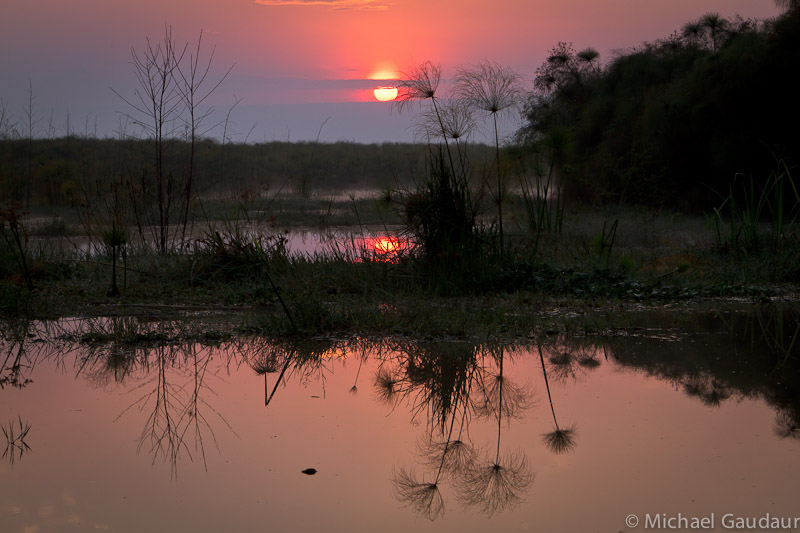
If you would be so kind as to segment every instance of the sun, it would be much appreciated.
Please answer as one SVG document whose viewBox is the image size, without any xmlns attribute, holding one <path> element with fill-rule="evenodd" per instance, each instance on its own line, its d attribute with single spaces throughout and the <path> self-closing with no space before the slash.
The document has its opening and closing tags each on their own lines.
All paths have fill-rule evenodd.
<svg viewBox="0 0 800 533">
<path fill-rule="evenodd" d="M 393 100 L 397 98 L 398 92 L 397 87 L 391 86 L 382 86 L 374 88 L 373 92 L 375 99 L 380 102 L 388 102 Z"/>
</svg>

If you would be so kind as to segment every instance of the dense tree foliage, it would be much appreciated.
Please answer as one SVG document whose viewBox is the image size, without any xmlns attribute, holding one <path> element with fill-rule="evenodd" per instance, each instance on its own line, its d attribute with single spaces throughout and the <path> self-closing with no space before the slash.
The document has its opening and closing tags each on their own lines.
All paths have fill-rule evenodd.
<svg viewBox="0 0 800 533">
<path fill-rule="evenodd" d="M 533 90 L 525 110 L 527 124 L 519 133 L 520 139 L 546 153 L 548 140 L 558 136 L 568 171 L 570 196 L 592 201 L 620 201 L 696 209 L 715 205 L 719 200 L 717 192 L 727 196 L 730 183 L 738 174 L 764 180 L 776 169 L 776 159 L 783 159 L 790 168 L 800 162 L 800 130 L 795 123 L 800 115 L 800 107 L 794 75 L 800 60 L 800 11 L 789 10 L 779 18 L 765 22 L 740 19 L 725 19 L 714 13 L 708 13 L 667 38 L 621 53 L 601 68 L 595 50 L 576 51 L 567 43 L 558 43 L 537 73 Z"/>
</svg>

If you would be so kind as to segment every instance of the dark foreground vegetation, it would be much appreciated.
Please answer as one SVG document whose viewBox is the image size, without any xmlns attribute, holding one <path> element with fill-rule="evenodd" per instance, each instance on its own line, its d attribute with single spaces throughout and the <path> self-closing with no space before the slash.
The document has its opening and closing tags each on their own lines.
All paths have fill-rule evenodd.
<svg viewBox="0 0 800 533">
<path fill-rule="evenodd" d="M 516 74 L 490 62 L 457 71 L 449 94 L 440 91 L 441 68 L 429 61 L 418 66 L 400 84 L 399 106 L 420 105 L 419 128 L 427 145 L 228 144 L 176 135 L 143 140 L 6 138 L 0 141 L 0 224 L 0 313 L 7 315 L 53 316 L 127 314 L 170 315 L 201 312 L 230 319 L 231 327 L 273 335 L 368 334 L 453 335 L 525 335 L 542 302 L 557 300 L 577 307 L 611 301 L 659 302 L 722 296 L 765 298 L 794 294 L 800 278 L 800 243 L 795 225 L 800 206 L 796 173 L 798 138 L 790 117 L 800 116 L 787 80 L 797 60 L 798 14 L 794 9 L 773 22 L 728 21 L 709 14 L 670 38 L 637 48 L 602 67 L 592 49 L 577 52 L 560 43 L 538 72 L 534 94 L 526 94 Z M 339 239 L 325 253 L 305 256 L 288 253 L 283 229 L 292 225 L 316 226 L 321 232 L 344 223 L 357 235 L 376 225 L 390 235 L 391 247 L 376 248 L 356 238 Z M 482 120 L 496 132 L 497 116 L 512 112 L 523 98 L 529 123 L 515 147 L 467 144 L 470 129 Z M 369 187 L 376 192 L 365 198 L 335 198 L 329 191 Z M 82 235 L 90 244 L 55 247 L 52 236 Z"/>
</svg>

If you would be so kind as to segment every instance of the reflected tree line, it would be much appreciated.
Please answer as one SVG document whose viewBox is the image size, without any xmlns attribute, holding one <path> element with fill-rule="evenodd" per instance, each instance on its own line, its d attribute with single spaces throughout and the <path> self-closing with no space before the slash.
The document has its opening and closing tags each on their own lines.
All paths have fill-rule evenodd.
<svg viewBox="0 0 800 533">
<path fill-rule="evenodd" d="M 633 345 L 623 336 L 611 336 L 604 339 L 604 345 L 613 355 L 614 360 L 627 368 L 635 368 L 647 374 L 672 383 L 686 394 L 711 407 L 717 407 L 728 401 L 748 398 L 764 400 L 776 410 L 774 432 L 780 438 L 800 439 L 800 305 L 794 303 L 775 305 L 757 305 L 746 311 L 725 309 L 703 313 L 692 313 L 689 323 L 681 324 L 681 329 L 687 332 L 688 336 L 671 341 L 659 336 L 641 338 Z M 656 325 L 664 322 L 664 317 L 655 316 L 642 326 Z"/>
<path fill-rule="evenodd" d="M 368 387 L 373 400 L 386 406 L 390 413 L 406 411 L 421 431 L 413 453 L 419 468 L 402 466 L 392 471 L 391 482 L 396 500 L 432 521 L 444 515 L 446 502 L 453 498 L 463 507 L 492 516 L 523 502 L 535 478 L 528 453 L 535 445 L 520 449 L 505 445 L 506 432 L 535 407 L 553 418 L 551 430 L 540 437 L 548 453 L 569 453 L 579 443 L 577 427 L 563 421 L 558 406 L 560 384 L 585 379 L 607 361 L 669 382 L 711 407 L 736 398 L 763 398 L 776 409 L 775 434 L 782 438 L 800 439 L 800 393 L 798 389 L 800 317 L 798 307 L 761 307 L 749 313 L 713 313 L 691 320 L 704 343 L 688 343 L 647 333 L 648 328 L 632 329 L 630 334 L 584 337 L 544 336 L 524 346 L 462 342 L 339 341 L 277 342 L 265 338 L 244 336 L 217 341 L 183 331 L 183 323 L 117 317 L 92 320 L 3 324 L 0 342 L 0 395 L 7 389 L 35 386 L 36 366 L 45 361 L 56 364 L 62 371 L 99 387 L 117 387 L 130 393 L 134 399 L 117 417 L 143 416 L 137 451 L 152 455 L 152 461 L 166 463 L 174 477 L 182 460 L 206 462 L 206 450 L 219 447 L 216 431 L 236 431 L 214 406 L 214 384 L 230 373 L 245 369 L 263 382 L 265 408 L 274 409 L 280 391 L 293 384 L 321 383 L 325 392 L 328 376 L 343 364 L 357 364 L 350 393 L 359 394 Z M 535 360 L 544 388 L 535 395 L 530 376 L 521 376 L 513 367 L 523 357 Z M 477 423 L 495 428 L 493 437 L 473 438 L 469 427 Z M 14 460 L 19 460 L 30 446 L 12 448 Z M 20 412 L 19 426 L 31 427 Z"/>
</svg>

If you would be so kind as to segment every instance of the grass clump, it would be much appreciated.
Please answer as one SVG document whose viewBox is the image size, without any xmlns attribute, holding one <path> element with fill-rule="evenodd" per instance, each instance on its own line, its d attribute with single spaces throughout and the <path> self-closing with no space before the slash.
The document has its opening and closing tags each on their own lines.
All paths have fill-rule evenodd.
<svg viewBox="0 0 800 533">
<path fill-rule="evenodd" d="M 772 174 L 762 184 L 751 176 L 738 190 L 734 187 L 735 181 L 730 186 L 729 192 L 720 206 L 714 209 L 709 221 L 713 227 L 718 247 L 725 251 L 730 250 L 738 253 L 758 255 L 766 248 L 774 257 L 785 251 L 790 239 L 797 239 L 796 235 L 791 232 L 793 224 L 800 213 L 800 194 L 786 163 L 781 160 L 778 170 Z"/>
<path fill-rule="evenodd" d="M 190 285 L 220 282 L 246 282 L 261 278 L 266 268 L 277 265 L 286 255 L 286 238 L 280 234 L 274 235 L 245 231 L 239 224 L 233 223 L 225 230 L 210 230 L 194 242 L 192 253 L 192 267 Z"/>
</svg>

